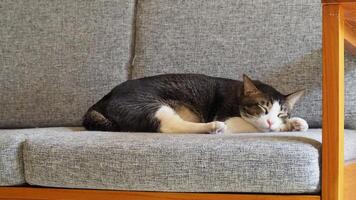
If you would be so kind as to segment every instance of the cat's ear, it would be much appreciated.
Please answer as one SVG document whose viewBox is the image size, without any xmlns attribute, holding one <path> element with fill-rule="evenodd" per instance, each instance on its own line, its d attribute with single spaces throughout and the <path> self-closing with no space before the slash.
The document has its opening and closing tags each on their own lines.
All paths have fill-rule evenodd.
<svg viewBox="0 0 356 200">
<path fill-rule="evenodd" d="M 244 95 L 247 96 L 258 94 L 262 93 L 257 89 L 257 88 L 252 81 L 247 75 L 243 74 L 243 83 Z"/>
<path fill-rule="evenodd" d="M 288 105 L 290 108 L 291 109 L 292 109 L 297 101 L 304 95 L 305 91 L 304 88 L 303 90 L 299 90 L 290 94 L 286 95 L 286 101 Z"/>
</svg>

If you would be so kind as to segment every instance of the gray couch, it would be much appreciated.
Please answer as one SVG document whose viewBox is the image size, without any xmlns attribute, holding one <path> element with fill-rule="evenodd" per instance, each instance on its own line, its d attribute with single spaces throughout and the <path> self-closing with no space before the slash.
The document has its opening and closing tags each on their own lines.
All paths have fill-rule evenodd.
<svg viewBox="0 0 356 200">
<path fill-rule="evenodd" d="M 205 192 L 292 193 L 320 193 L 321 153 L 321 11 L 319 0 L 219 0 L 95 0 L 89 1 L 5 0 L 0 3 L 0 124 L 0 186 L 13 186 L 27 184 L 38 186 L 148 191 Z M 88 132 L 80 128 L 81 118 L 88 108 L 116 85 L 129 79 L 165 73 L 184 73 L 188 72 L 201 73 L 217 76 L 240 79 L 243 73 L 270 84 L 286 94 L 299 88 L 307 88 L 307 94 L 295 109 L 295 115 L 305 118 L 312 128 L 307 133 L 267 133 L 212 135 L 184 134 L 126 133 Z M 356 59 L 346 54 L 346 68 L 345 161 L 356 160 L 356 91 Z"/>
</svg>

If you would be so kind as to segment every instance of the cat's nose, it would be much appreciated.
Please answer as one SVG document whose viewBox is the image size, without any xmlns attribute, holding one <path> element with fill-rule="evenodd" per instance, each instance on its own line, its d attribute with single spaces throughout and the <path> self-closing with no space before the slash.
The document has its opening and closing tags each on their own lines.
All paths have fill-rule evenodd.
<svg viewBox="0 0 356 200">
<path fill-rule="evenodd" d="M 268 119 L 267 122 L 269 126 L 269 129 L 272 125 L 272 121 Z"/>
</svg>

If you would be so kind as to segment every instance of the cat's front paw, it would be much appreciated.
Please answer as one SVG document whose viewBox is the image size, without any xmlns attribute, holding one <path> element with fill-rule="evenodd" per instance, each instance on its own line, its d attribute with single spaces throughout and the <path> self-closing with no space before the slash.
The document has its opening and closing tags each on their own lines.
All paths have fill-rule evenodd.
<svg viewBox="0 0 356 200">
<path fill-rule="evenodd" d="M 289 131 L 303 131 L 303 132 L 308 130 L 309 127 L 307 122 L 303 119 L 301 118 L 296 117 L 289 119 L 288 123 L 290 124 L 290 128 L 291 130 Z"/>
<path fill-rule="evenodd" d="M 210 132 L 208 133 L 213 134 L 222 134 L 226 132 L 227 132 L 227 125 L 223 122 L 217 121 L 213 121 L 215 122 L 211 122 L 212 127 Z"/>
</svg>

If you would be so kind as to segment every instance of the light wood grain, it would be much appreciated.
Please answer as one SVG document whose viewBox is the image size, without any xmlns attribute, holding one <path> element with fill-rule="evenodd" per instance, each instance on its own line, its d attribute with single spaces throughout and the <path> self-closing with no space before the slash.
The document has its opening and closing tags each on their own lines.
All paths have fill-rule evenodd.
<svg viewBox="0 0 356 200">
<path fill-rule="evenodd" d="M 348 163 L 347 163 L 345 167 L 345 190 L 344 188 L 345 194 L 345 200 L 356 200 L 356 161 Z"/>
<path fill-rule="evenodd" d="M 343 200 L 344 182 L 344 142 L 343 144 L 344 136 L 344 31 L 343 10 L 339 4 L 328 4 L 323 6 L 323 111 L 322 160 L 322 200 Z"/>
<path fill-rule="evenodd" d="M 346 21 L 348 21 L 352 24 L 354 24 L 356 21 L 356 0 L 355 2 L 349 3 L 341 3 L 339 4 L 343 7 L 345 14 L 344 12 L 344 17 Z"/>
<path fill-rule="evenodd" d="M 117 200 L 160 200 L 158 199 L 167 200 L 217 200 L 221 199 L 226 200 L 320 200 L 320 196 L 306 195 L 266 195 L 238 194 L 198 193 L 175 193 L 153 192 L 135 192 L 113 191 L 87 190 L 42 188 L 13 188 L 9 187 L 3 188 L 0 187 L 0 200 L 9 199 L 13 199 L 32 200 L 36 199 L 57 200 Z"/>
</svg>

